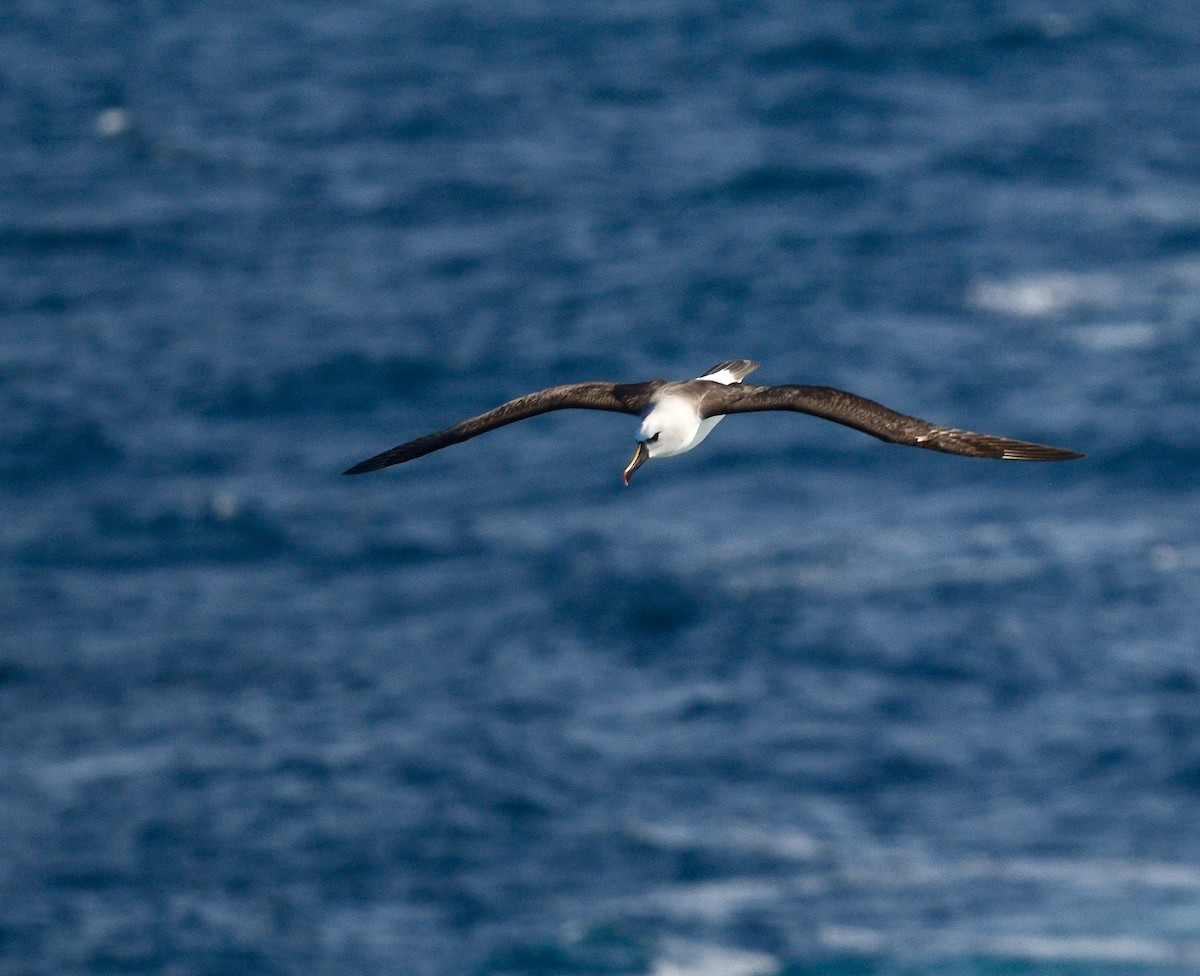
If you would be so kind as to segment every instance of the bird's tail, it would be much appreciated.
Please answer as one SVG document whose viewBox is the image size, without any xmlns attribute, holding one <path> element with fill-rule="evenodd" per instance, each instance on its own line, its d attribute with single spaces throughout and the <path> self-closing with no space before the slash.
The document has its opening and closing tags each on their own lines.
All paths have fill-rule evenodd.
<svg viewBox="0 0 1200 976">
<path fill-rule="evenodd" d="M 759 367 L 759 362 L 747 360 L 733 360 L 718 363 L 707 370 L 697 379 L 725 384 L 739 383 L 747 376 Z"/>
</svg>

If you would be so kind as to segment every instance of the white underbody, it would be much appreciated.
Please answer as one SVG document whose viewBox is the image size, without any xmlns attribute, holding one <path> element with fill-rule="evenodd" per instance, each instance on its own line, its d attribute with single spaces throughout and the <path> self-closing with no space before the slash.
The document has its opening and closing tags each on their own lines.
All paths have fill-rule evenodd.
<svg viewBox="0 0 1200 976">
<path fill-rule="evenodd" d="M 687 452 L 699 445 L 724 417 L 718 416 L 703 419 L 699 416 L 698 403 L 691 397 L 667 393 L 656 400 L 644 418 L 639 433 L 639 439 L 646 441 L 650 458 L 675 456 Z M 697 379 L 729 385 L 741 381 L 728 370 L 721 370 Z"/>
</svg>

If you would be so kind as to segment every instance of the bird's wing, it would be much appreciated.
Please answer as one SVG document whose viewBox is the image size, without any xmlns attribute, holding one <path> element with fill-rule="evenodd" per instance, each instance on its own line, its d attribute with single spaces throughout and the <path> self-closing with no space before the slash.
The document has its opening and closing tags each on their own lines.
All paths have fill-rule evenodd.
<svg viewBox="0 0 1200 976">
<path fill-rule="evenodd" d="M 1051 461 L 1079 458 L 1085 455 L 1070 450 L 937 425 L 918 418 L 899 413 L 868 399 L 834 388 L 801 385 L 761 386 L 706 384 L 701 407 L 702 417 L 758 411 L 789 411 L 810 414 L 857 429 L 887 442 L 973 457 L 1030 461 Z"/>
<path fill-rule="evenodd" d="M 346 470 L 344 474 L 358 474 L 409 461 L 500 427 L 551 411 L 574 408 L 609 411 L 638 415 L 645 409 L 654 393 L 665 381 L 656 380 L 643 383 L 621 384 L 590 382 L 558 386 L 525 395 L 446 429 L 404 443 L 363 461 Z"/>
</svg>

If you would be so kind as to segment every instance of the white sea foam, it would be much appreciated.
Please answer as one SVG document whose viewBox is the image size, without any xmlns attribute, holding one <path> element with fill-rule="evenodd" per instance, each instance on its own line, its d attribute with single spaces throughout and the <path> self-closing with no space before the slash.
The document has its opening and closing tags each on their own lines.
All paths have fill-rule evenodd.
<svg viewBox="0 0 1200 976">
<path fill-rule="evenodd" d="M 994 940 L 988 948 L 992 954 L 1030 961 L 1049 962 L 1085 962 L 1139 964 L 1178 964 L 1187 962 L 1190 953 L 1184 949 L 1156 939 L 1128 936 L 1056 936 L 1027 934 L 1006 936 Z"/>
<path fill-rule="evenodd" d="M 648 976 L 768 976 L 781 970 L 780 960 L 767 953 L 675 939 L 663 941 L 661 958 L 654 960 Z"/>
<path fill-rule="evenodd" d="M 1195 287 L 1200 278 L 1200 260 L 1194 254 L 1179 258 L 1084 272 L 1047 270 L 1009 277 L 979 280 L 968 288 L 965 298 L 967 304 L 979 310 L 1031 319 L 1048 318 L 1081 308 L 1119 314 L 1140 313 L 1152 321 L 1164 321 L 1162 305 L 1166 301 L 1168 308 L 1182 301 L 1190 308 L 1194 300 Z M 1074 336 L 1081 344 L 1104 350 L 1135 348 L 1150 345 L 1159 332 L 1146 321 L 1090 324 L 1076 331 Z"/>
<path fill-rule="evenodd" d="M 843 880 L 875 889 L 939 887 L 964 880 L 981 880 L 1025 884 L 1029 883 L 1109 894 L 1120 888 L 1136 888 L 1144 891 L 1200 894 L 1200 866 L 1188 863 L 1126 859 L 1082 858 L 1002 858 L 980 855 L 945 862 L 918 852 L 880 851 L 860 863 L 846 865 L 840 874 Z"/>
<path fill-rule="evenodd" d="M 110 107 L 98 113 L 95 119 L 95 128 L 97 133 L 106 138 L 115 138 L 126 134 L 131 126 L 131 120 L 127 111 L 118 107 Z"/>
<path fill-rule="evenodd" d="M 873 955 L 883 950 L 887 944 L 887 937 L 878 930 L 861 926 L 823 924 L 818 928 L 817 937 L 820 944 L 825 948 L 836 951 L 867 955 Z"/>
<path fill-rule="evenodd" d="M 729 880 L 706 882 L 689 885 L 677 885 L 661 889 L 647 896 L 647 900 L 656 908 L 678 918 L 697 918 L 710 922 L 720 922 L 728 919 L 736 913 L 759 904 L 776 901 L 783 895 L 783 885 L 753 878 L 733 878 Z"/>
<path fill-rule="evenodd" d="M 1028 275 L 1007 280 L 994 280 L 978 282 L 969 292 L 967 298 L 970 305 L 982 310 L 1031 318 L 1055 315 L 1096 296 L 1111 294 L 1117 286 L 1110 276 L 1098 274 L 1088 275 L 1054 272 Z"/>
<path fill-rule="evenodd" d="M 820 853 L 821 847 L 817 840 L 806 832 L 794 829 L 779 829 L 747 824 L 722 825 L 719 830 L 682 823 L 660 823 L 640 822 L 631 826 L 630 831 L 635 836 L 657 847 L 668 849 L 695 847 L 760 854 L 796 861 L 809 861 Z"/>
<path fill-rule="evenodd" d="M 1073 336 L 1080 345 L 1098 352 L 1109 352 L 1144 348 L 1152 345 L 1158 337 L 1158 330 L 1151 324 L 1140 322 L 1128 322 L 1124 323 L 1102 323 L 1081 327 L 1074 330 Z"/>
<path fill-rule="evenodd" d="M 152 775 L 179 761 L 176 751 L 168 746 L 149 745 L 87 753 L 73 758 L 39 764 L 35 774 L 46 788 L 62 790 L 75 789 L 98 781 L 110 779 L 117 780 Z"/>
<path fill-rule="evenodd" d="M 1155 569 L 1164 573 L 1179 570 L 1194 570 L 1200 567 L 1200 547 L 1192 546 L 1179 546 L 1174 544 L 1164 543 L 1152 547 L 1150 551 L 1150 559 Z"/>
<path fill-rule="evenodd" d="M 961 877 L 982 877 L 1003 880 L 1030 881 L 1069 885 L 1076 888 L 1110 891 L 1117 886 L 1131 886 L 1162 891 L 1200 892 L 1200 866 L 1164 862 L 1104 859 L 1067 859 L 1023 858 L 1004 860 L 981 857 L 962 862 L 954 872 Z"/>
</svg>

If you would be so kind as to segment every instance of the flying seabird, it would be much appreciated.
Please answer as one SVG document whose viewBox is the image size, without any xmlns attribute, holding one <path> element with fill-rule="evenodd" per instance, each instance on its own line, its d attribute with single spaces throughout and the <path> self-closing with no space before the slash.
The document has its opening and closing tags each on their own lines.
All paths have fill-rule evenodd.
<svg viewBox="0 0 1200 976">
<path fill-rule="evenodd" d="M 399 445 L 350 467 L 344 474 L 359 474 L 406 462 L 490 431 L 543 413 L 572 407 L 642 415 L 636 451 L 621 475 L 626 486 L 633 473 L 649 459 L 683 454 L 700 444 L 725 415 L 760 411 L 789 411 L 814 415 L 864 432 L 887 442 L 972 457 L 1026 461 L 1054 461 L 1081 458 L 1083 454 L 1064 449 L 938 425 L 892 410 L 866 398 L 834 388 L 802 385 L 759 386 L 741 383 L 760 363 L 735 359 L 714 365 L 697 379 L 671 382 L 660 380 L 626 384 L 587 382 L 557 386 L 525 395 L 451 427 Z"/>
</svg>

